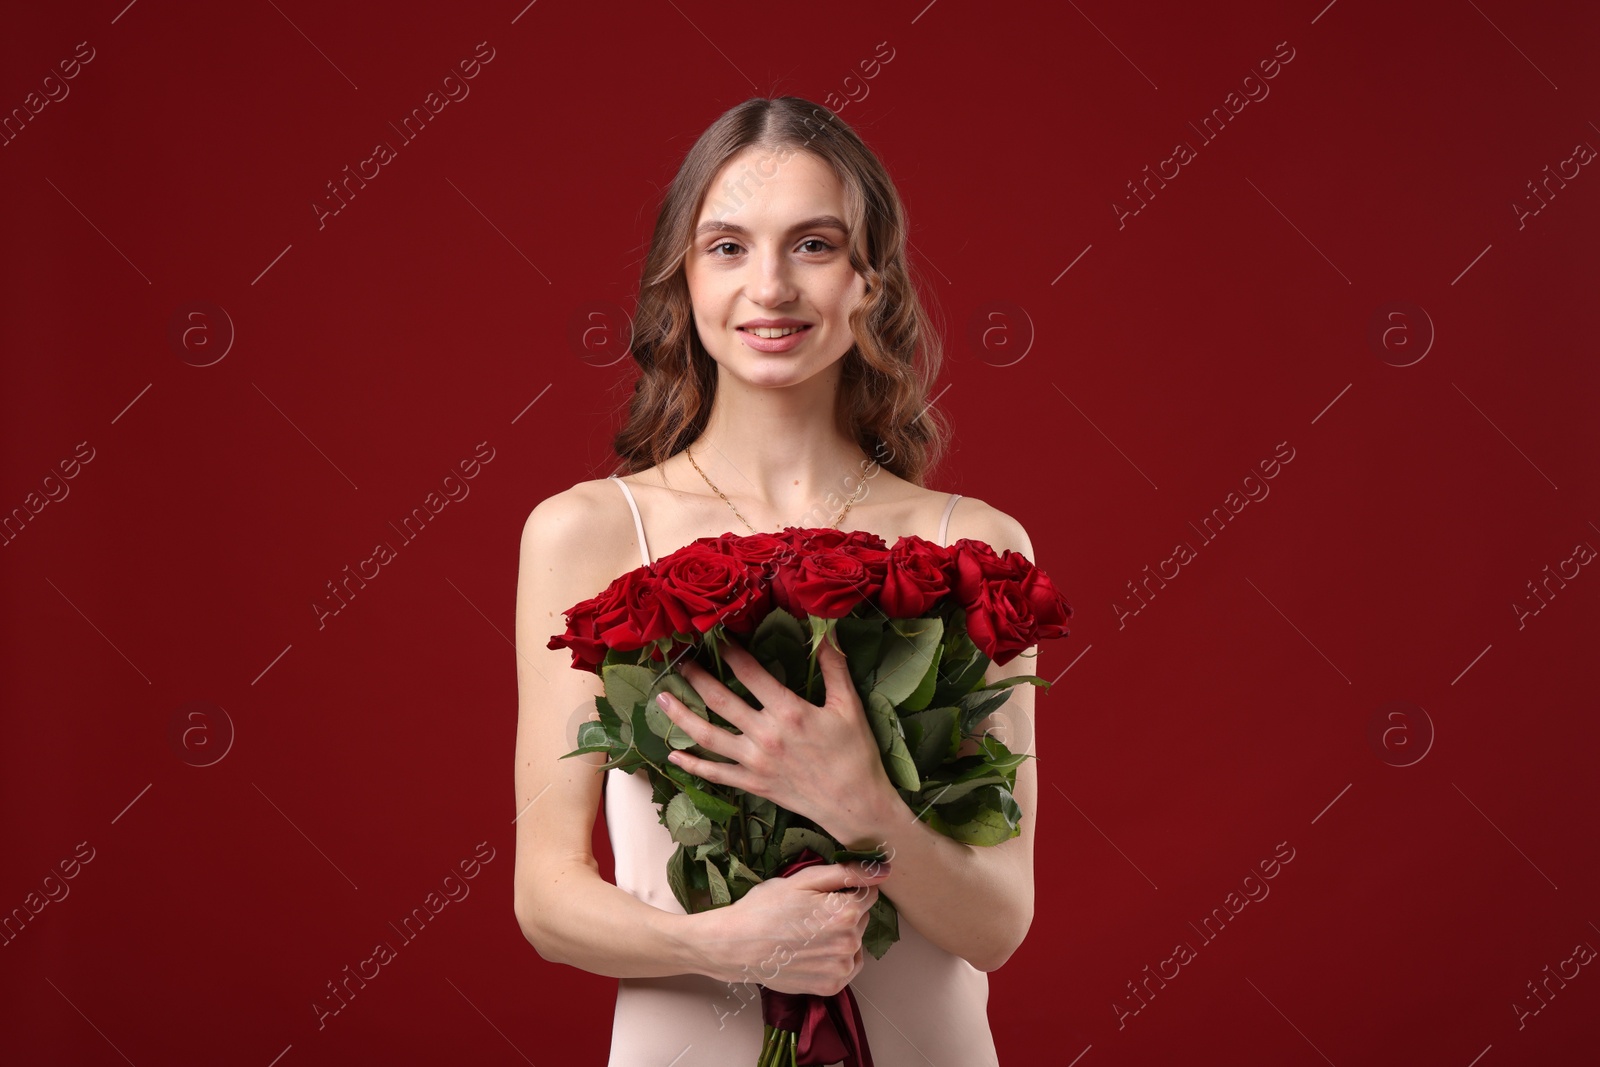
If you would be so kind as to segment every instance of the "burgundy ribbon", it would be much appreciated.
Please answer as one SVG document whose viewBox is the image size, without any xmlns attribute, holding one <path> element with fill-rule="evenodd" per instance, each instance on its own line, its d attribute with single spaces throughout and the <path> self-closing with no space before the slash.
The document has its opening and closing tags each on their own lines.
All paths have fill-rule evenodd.
<svg viewBox="0 0 1600 1067">
<path fill-rule="evenodd" d="M 843 1061 L 844 1067 L 873 1067 L 865 1029 L 851 988 L 847 985 L 837 994 L 826 996 L 775 991 L 759 986 L 764 1024 L 797 1033 L 795 1062 L 801 1067 L 822 1067 Z M 801 869 L 828 861 L 810 848 L 803 848 L 796 858 L 777 871 L 777 877 L 785 877 Z"/>
</svg>

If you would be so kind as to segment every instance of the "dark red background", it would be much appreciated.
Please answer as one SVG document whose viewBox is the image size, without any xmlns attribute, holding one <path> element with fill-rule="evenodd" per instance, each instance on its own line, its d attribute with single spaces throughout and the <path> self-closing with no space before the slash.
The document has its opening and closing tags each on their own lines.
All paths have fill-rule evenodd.
<svg viewBox="0 0 1600 1067">
<path fill-rule="evenodd" d="M 85 440 L 94 458 L 0 550 L 5 605 L 2 910 L 9 915 L 84 841 L 95 856 L 0 952 L 0 1038 L 8 1063 L 603 1063 L 615 981 L 541 961 L 512 918 L 513 601 L 521 520 L 543 496 L 604 473 L 631 365 L 572 339 L 593 307 L 630 310 L 660 191 L 701 129 L 750 95 L 857 96 L 840 113 L 884 159 L 911 209 L 915 261 L 951 342 L 939 398 L 959 432 L 933 487 L 978 496 L 1018 518 L 1078 611 L 1072 639 L 1046 647 L 1040 672 L 1061 682 L 1039 701 L 1038 915 L 1025 946 L 992 980 L 991 1016 L 1004 1063 L 1553 1064 L 1593 1062 L 1600 978 L 1587 966 L 1520 1028 L 1512 1005 L 1581 943 L 1600 946 L 1593 667 L 1600 579 L 1586 566 L 1518 626 L 1528 582 L 1599 539 L 1593 303 L 1600 174 L 1589 164 L 1520 226 L 1512 205 L 1581 143 L 1600 147 L 1593 5 L 1303 3 L 980 5 L 533 4 L 108 3 L 10 11 L 0 46 L 0 107 L 9 113 L 85 40 L 95 57 L 0 153 L 5 219 L 2 509 L 9 515 Z M 471 888 L 319 1032 L 311 1003 L 482 842 L 496 851 Z M 495 451 L 470 489 L 320 630 L 311 603 L 483 441 Z M 469 88 L 320 230 L 311 203 L 484 40 L 495 50 Z M 1120 229 L 1111 204 L 1284 41 L 1295 53 L 1268 88 Z M 1191 932 L 1282 841 L 1295 856 L 1212 944 Z M 1283 442 L 1295 455 L 1211 545 L 1191 530 Z M 1113 1004 L 1185 939 L 1199 955 L 1121 1027 Z M 1182 540 L 1198 556 L 1121 626 L 1114 605 Z M 209 310 L 186 349 L 170 327 L 197 300 L 224 309 L 235 337 L 215 364 L 229 329 Z M 170 729 L 191 700 L 212 705 L 186 748 Z M 1407 300 L 1387 346 L 1369 339 L 1375 315 Z M 1368 728 L 1393 700 L 1412 706 L 1376 744 Z M 860 66 L 887 40 L 895 56 L 865 81 Z"/>
</svg>

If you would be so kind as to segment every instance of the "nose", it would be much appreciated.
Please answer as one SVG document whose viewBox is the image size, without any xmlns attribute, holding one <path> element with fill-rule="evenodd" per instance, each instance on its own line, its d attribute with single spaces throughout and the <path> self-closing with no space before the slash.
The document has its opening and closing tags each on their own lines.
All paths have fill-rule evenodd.
<svg viewBox="0 0 1600 1067">
<path fill-rule="evenodd" d="M 755 302 L 765 307 L 778 307 L 791 303 L 796 295 L 793 284 L 789 263 L 783 250 L 769 249 L 751 257 L 753 275 L 749 280 L 750 297 Z"/>
</svg>

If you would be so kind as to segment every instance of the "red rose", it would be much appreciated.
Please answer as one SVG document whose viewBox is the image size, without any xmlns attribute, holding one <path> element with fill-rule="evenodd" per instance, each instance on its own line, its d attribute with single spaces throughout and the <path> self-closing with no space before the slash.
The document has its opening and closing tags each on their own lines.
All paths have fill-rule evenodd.
<svg viewBox="0 0 1600 1067">
<path fill-rule="evenodd" d="M 795 551 L 790 539 L 777 534 L 757 533 L 742 537 L 728 537 L 717 539 L 716 546 L 722 551 L 745 564 L 759 581 L 770 582 L 781 563 L 794 558 Z"/>
<path fill-rule="evenodd" d="M 803 552 L 814 552 L 832 549 L 861 550 L 874 549 L 885 552 L 888 547 L 881 537 L 869 531 L 844 531 L 828 528 L 806 528 L 786 527 L 783 533 L 797 549 Z"/>
<path fill-rule="evenodd" d="M 619 651 L 633 651 L 673 633 L 674 620 L 668 604 L 660 595 L 660 583 L 649 567 L 640 567 L 621 575 L 602 595 L 605 605 L 597 612 L 596 627 L 598 636 L 609 648 Z"/>
<path fill-rule="evenodd" d="M 566 633 L 551 637 L 546 646 L 550 651 L 564 647 L 572 650 L 572 668 L 596 672 L 607 651 L 606 645 L 599 639 L 596 627 L 596 613 L 602 605 L 602 594 L 579 603 L 564 614 L 567 624 Z"/>
<path fill-rule="evenodd" d="M 1008 549 L 997 556 L 993 548 L 985 542 L 962 538 L 950 547 L 954 570 L 952 585 L 959 601 L 974 597 L 981 582 L 1006 579 L 1021 581 L 1034 566 L 1022 554 Z"/>
<path fill-rule="evenodd" d="M 951 557 L 947 549 L 915 535 L 905 535 L 890 550 L 882 589 L 878 596 L 878 604 L 886 616 L 893 618 L 915 618 L 928 613 L 936 603 L 950 592 L 949 572 Z"/>
<path fill-rule="evenodd" d="M 802 557 L 798 566 L 790 576 L 789 594 L 799 613 L 825 619 L 837 619 L 849 614 L 860 603 L 874 599 L 881 590 L 886 566 L 887 553 L 875 560 L 859 552 L 835 549 L 816 552 Z"/>
<path fill-rule="evenodd" d="M 654 564 L 653 568 L 659 580 L 658 599 L 671 621 L 671 633 L 697 634 L 707 633 L 720 621 L 727 621 L 734 632 L 749 632 L 764 612 L 769 596 L 766 585 L 747 563 L 723 551 L 714 543 L 695 543 L 675 552 Z"/>
<path fill-rule="evenodd" d="M 1004 665 L 1034 643 L 1034 629 L 1031 608 L 1019 582 L 1003 580 L 987 584 L 972 601 L 965 606 L 968 634 L 976 646 L 997 665 Z"/>
<path fill-rule="evenodd" d="M 1053 639 L 1070 635 L 1067 625 L 1073 610 L 1049 577 L 1035 566 L 1022 581 L 1022 591 L 1030 606 L 1036 621 L 1035 640 Z"/>
<path fill-rule="evenodd" d="M 997 556 L 990 545 L 964 538 L 951 547 L 954 561 L 953 593 L 967 613 L 968 632 L 976 645 L 997 664 L 1003 664 L 1040 640 L 1068 635 L 1066 624 L 1072 611 L 1048 577 L 1020 553 L 1008 550 Z"/>
</svg>

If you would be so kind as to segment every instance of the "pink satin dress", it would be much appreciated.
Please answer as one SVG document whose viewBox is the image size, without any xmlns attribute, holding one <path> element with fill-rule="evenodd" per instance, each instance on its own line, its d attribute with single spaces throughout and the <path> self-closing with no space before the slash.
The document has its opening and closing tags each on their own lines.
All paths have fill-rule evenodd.
<svg viewBox="0 0 1600 1067">
<path fill-rule="evenodd" d="M 851 985 L 862 1017 L 875 1067 L 989 1067 L 999 1064 L 987 1016 L 988 975 L 965 960 L 930 943 L 902 915 L 898 939 L 880 961 L 865 953 L 863 969 Z M 757 986 L 729 985 L 697 973 L 662 977 L 619 979 L 608 1067 L 754 1067 L 764 1031 Z M 605 773 L 604 812 L 615 863 L 615 884 L 646 903 L 675 914 L 684 914 L 666 880 L 666 864 L 676 846 L 659 818 L 646 777 L 612 769 Z M 644 566 L 652 562 L 639 509 L 627 483 L 613 476 L 630 504 Z M 952 493 L 941 518 L 937 543 L 945 545 L 950 514 L 960 495 Z"/>
</svg>

